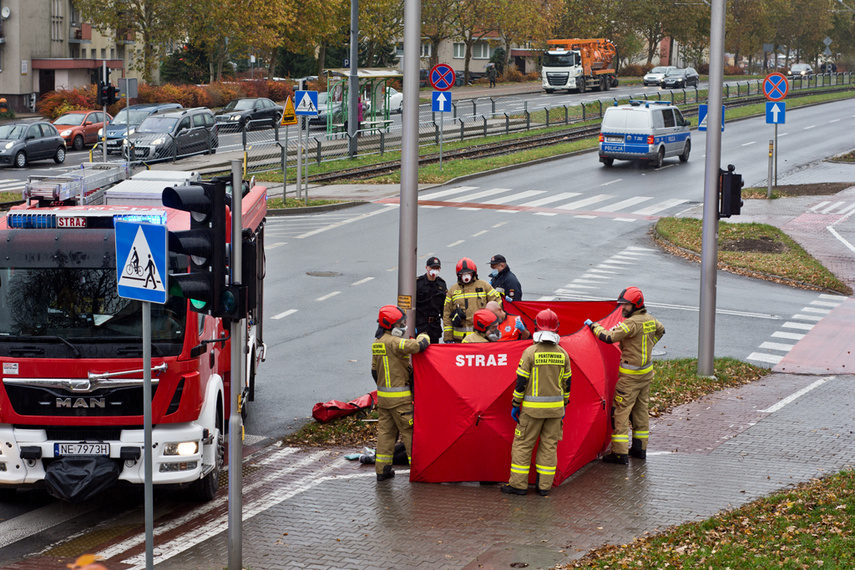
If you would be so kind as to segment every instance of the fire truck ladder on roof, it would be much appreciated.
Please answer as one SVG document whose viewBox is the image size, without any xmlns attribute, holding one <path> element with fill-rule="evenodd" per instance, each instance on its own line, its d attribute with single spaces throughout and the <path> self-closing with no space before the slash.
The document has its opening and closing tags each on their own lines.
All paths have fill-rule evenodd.
<svg viewBox="0 0 855 570">
<path fill-rule="evenodd" d="M 41 201 L 58 202 L 74 201 L 78 205 L 87 205 L 101 203 L 105 191 L 113 185 L 128 178 L 130 174 L 128 163 L 116 163 L 112 164 L 98 163 L 82 163 L 80 170 L 57 176 L 30 176 L 22 194 L 25 201 L 35 198 Z"/>
</svg>

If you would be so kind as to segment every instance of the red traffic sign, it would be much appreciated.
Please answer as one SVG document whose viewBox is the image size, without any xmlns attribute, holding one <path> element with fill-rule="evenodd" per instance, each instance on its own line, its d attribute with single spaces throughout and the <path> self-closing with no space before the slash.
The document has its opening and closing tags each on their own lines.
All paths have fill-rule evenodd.
<svg viewBox="0 0 855 570">
<path fill-rule="evenodd" d="M 773 72 L 768 74 L 764 80 L 763 89 L 766 98 L 771 101 L 779 101 L 785 98 L 788 92 L 789 86 L 788 79 L 782 74 L 777 72 Z"/>
<path fill-rule="evenodd" d="M 455 80 L 455 74 L 453 69 L 448 64 L 440 63 L 432 68 L 429 75 L 429 80 L 434 89 L 441 91 L 447 91 L 453 87 Z"/>
</svg>

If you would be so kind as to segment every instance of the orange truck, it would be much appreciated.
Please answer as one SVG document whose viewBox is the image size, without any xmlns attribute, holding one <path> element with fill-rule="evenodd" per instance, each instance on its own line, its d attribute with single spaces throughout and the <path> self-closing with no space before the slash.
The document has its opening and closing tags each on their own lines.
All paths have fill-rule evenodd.
<svg viewBox="0 0 855 570">
<path fill-rule="evenodd" d="M 612 64 L 617 55 L 617 51 L 612 41 L 601 39 L 553 39 L 547 41 L 547 49 L 543 56 L 542 75 L 542 86 L 547 94 L 563 89 L 583 93 L 587 90 L 605 91 L 618 86 L 617 74 Z"/>
</svg>

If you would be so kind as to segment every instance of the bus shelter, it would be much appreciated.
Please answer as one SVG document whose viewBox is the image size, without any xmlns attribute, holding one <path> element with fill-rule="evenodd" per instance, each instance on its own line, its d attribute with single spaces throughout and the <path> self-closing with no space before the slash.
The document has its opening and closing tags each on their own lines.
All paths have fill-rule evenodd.
<svg viewBox="0 0 855 570">
<path fill-rule="evenodd" d="M 357 71 L 359 87 L 359 96 L 363 105 L 363 118 L 361 130 L 378 132 L 387 129 L 392 122 L 390 118 L 390 88 L 392 83 L 402 78 L 401 71 L 384 68 L 364 68 Z M 348 107 L 349 103 L 349 84 L 350 68 L 324 70 L 327 75 L 326 112 L 326 128 L 328 136 L 347 132 L 347 122 L 350 115 Z"/>
</svg>

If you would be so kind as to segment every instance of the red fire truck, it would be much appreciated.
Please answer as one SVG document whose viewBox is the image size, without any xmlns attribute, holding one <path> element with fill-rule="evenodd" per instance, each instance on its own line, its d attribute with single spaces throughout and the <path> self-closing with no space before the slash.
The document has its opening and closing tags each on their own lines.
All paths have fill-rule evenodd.
<svg viewBox="0 0 855 570">
<path fill-rule="evenodd" d="M 19 488 L 45 486 L 50 494 L 70 501 L 86 499 L 117 483 L 143 484 L 143 380 L 141 302 L 118 297 L 114 226 L 116 220 L 165 222 L 170 232 L 191 229 L 191 213 L 165 208 L 159 201 L 164 182 L 151 181 L 152 188 L 120 205 L 121 197 L 104 200 L 105 205 L 67 206 L 32 198 L 0 219 L 0 492 L 8 498 Z M 153 465 L 153 484 L 187 486 L 199 500 L 209 500 L 215 495 L 224 458 L 224 435 L 230 411 L 230 346 L 228 322 L 190 310 L 188 299 L 170 296 L 164 305 L 151 305 Z M 253 398 L 255 369 L 263 359 L 262 314 L 266 188 L 243 183 L 243 274 L 251 307 L 247 320 L 247 371 L 241 404 Z M 187 272 L 189 256 L 171 254 L 169 273 Z"/>
</svg>

